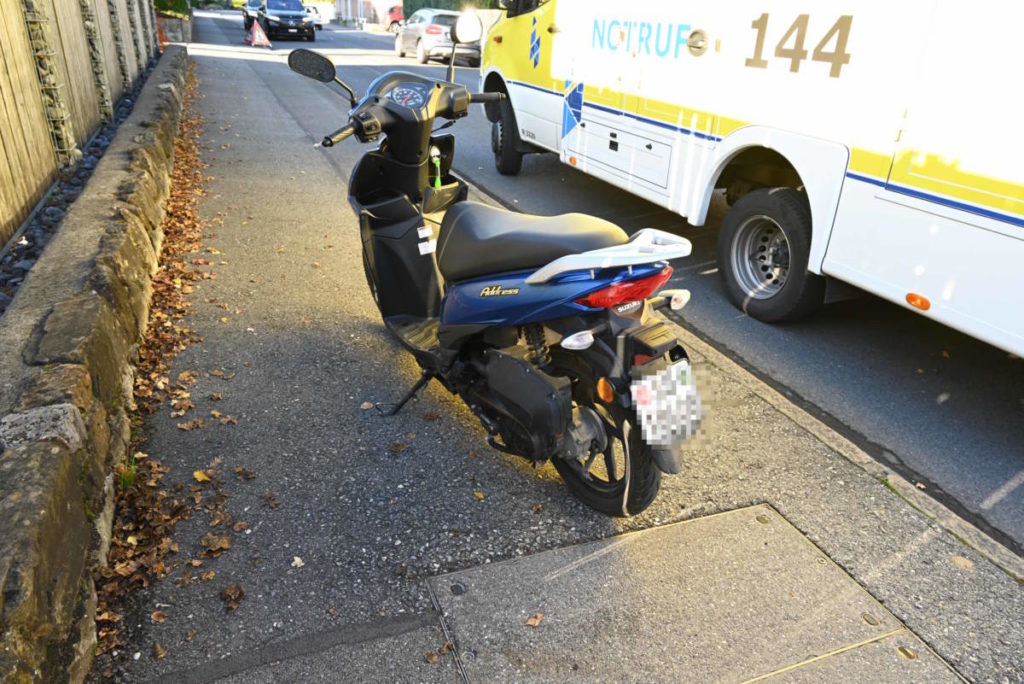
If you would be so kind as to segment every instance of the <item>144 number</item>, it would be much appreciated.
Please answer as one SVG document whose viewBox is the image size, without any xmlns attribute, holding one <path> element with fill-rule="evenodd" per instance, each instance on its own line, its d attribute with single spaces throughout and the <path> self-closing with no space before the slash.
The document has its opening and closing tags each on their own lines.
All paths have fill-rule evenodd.
<svg viewBox="0 0 1024 684">
<path fill-rule="evenodd" d="M 845 14 L 837 20 L 813 50 L 811 60 L 831 64 L 830 77 L 838 78 L 843 65 L 848 64 L 851 56 L 846 49 L 853 17 Z M 804 46 L 809 20 L 809 14 L 800 14 L 777 44 L 774 53 L 776 57 L 790 60 L 790 72 L 799 72 L 800 63 L 807 58 L 808 53 Z M 764 44 L 770 14 L 764 13 L 750 25 L 757 31 L 754 55 L 744 61 L 746 66 L 757 68 L 767 68 L 768 62 L 763 57 Z M 834 47 L 828 48 L 834 40 Z"/>
</svg>

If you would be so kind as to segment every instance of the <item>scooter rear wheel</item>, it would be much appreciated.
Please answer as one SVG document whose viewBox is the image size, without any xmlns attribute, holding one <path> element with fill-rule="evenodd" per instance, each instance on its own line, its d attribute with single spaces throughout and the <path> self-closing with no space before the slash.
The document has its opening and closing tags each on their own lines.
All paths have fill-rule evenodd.
<svg viewBox="0 0 1024 684">
<path fill-rule="evenodd" d="M 569 364 L 564 361 L 552 369 L 554 374 L 569 377 L 573 383 L 573 398 L 577 405 L 595 410 L 602 419 L 608 438 L 608 447 L 585 463 L 556 458 L 552 462 L 573 495 L 591 508 L 612 516 L 629 516 L 639 514 L 652 503 L 660 488 L 661 472 L 654 461 L 650 447 L 644 443 L 634 413 L 619 406 L 609 406 L 598 401 L 596 393 L 596 378 L 588 366 L 580 360 Z"/>
</svg>

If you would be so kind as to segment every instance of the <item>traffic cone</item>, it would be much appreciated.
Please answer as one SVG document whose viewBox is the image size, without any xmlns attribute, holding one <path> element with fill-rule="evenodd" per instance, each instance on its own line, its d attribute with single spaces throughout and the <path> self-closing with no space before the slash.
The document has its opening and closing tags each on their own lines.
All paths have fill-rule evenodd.
<svg viewBox="0 0 1024 684">
<path fill-rule="evenodd" d="M 267 37 L 261 26 L 257 21 L 253 21 L 249 32 L 245 38 L 245 42 L 255 47 L 260 46 L 272 47 L 271 43 Z"/>
<path fill-rule="evenodd" d="M 169 41 L 164 30 L 162 22 L 162 18 L 158 13 L 156 16 L 156 20 L 158 31 L 158 40 L 161 51 L 165 49 L 169 43 Z"/>
</svg>

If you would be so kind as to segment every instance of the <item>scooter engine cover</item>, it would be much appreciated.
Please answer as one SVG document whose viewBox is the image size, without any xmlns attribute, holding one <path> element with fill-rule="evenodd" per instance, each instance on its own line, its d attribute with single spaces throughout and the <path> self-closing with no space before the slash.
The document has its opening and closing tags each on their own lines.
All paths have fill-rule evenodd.
<svg viewBox="0 0 1024 684">
<path fill-rule="evenodd" d="M 525 358 L 527 352 L 517 347 L 507 351 L 489 350 L 485 353 L 486 364 L 483 369 L 484 382 L 474 388 L 470 404 L 475 403 L 484 407 L 498 422 L 503 440 L 509 449 L 534 460 L 546 460 L 556 453 L 563 437 L 572 423 L 572 395 L 571 382 L 568 378 L 549 376 Z"/>
</svg>

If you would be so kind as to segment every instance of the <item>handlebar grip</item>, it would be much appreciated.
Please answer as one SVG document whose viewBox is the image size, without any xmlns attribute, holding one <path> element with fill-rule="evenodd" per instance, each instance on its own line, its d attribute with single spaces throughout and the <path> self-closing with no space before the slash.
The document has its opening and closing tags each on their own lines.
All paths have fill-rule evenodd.
<svg viewBox="0 0 1024 684">
<path fill-rule="evenodd" d="M 324 137 L 321 143 L 322 147 L 331 147 L 341 142 L 355 133 L 355 125 L 350 124 L 329 135 Z"/>
<path fill-rule="evenodd" d="M 470 103 L 476 104 L 478 103 L 482 104 L 501 101 L 507 99 L 507 95 L 499 92 L 488 92 L 486 93 L 470 93 L 469 98 Z"/>
</svg>

